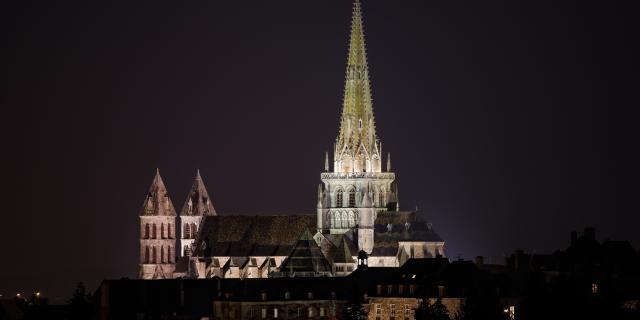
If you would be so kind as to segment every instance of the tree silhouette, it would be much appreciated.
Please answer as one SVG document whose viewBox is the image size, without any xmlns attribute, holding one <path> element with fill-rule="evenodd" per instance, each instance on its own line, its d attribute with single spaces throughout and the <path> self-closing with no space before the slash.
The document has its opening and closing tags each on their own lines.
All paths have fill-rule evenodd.
<svg viewBox="0 0 640 320">
<path fill-rule="evenodd" d="M 86 289 L 83 283 L 79 282 L 69 302 L 69 319 L 90 319 L 92 315 L 92 310 L 89 295 L 86 294 Z"/>
<path fill-rule="evenodd" d="M 432 305 L 428 298 L 424 298 L 420 300 L 420 304 L 416 310 L 415 315 L 416 320 L 450 320 L 449 313 L 446 307 L 442 303 L 441 298 L 438 298 Z"/>
</svg>

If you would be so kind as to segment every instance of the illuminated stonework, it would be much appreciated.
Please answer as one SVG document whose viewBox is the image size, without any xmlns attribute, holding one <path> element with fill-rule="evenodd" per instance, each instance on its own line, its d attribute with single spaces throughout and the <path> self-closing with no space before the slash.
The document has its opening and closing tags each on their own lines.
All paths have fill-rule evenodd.
<svg viewBox="0 0 640 320">
<path fill-rule="evenodd" d="M 432 258 L 444 255 L 444 240 L 414 211 L 400 211 L 395 175 L 391 170 L 390 156 L 386 156 L 386 171 L 382 167 L 382 146 L 376 133 L 366 55 L 360 2 L 356 0 L 354 4 L 340 127 L 333 152 L 333 169 L 327 152 L 325 159 L 325 171 L 321 173 L 316 212 L 312 214 L 243 216 L 237 215 L 217 215 L 210 197 L 198 172 L 178 217 L 158 172 L 140 213 L 140 278 L 147 279 L 171 278 L 250 278 L 328 276 L 346 276 L 358 267 L 357 261 L 365 261 L 365 267 L 399 267 L 411 258 Z"/>
<path fill-rule="evenodd" d="M 355 228 L 358 246 L 371 255 L 374 243 L 374 225 L 378 212 L 398 209 L 396 192 L 393 183 L 396 175 L 391 172 L 382 172 L 382 151 L 381 144 L 377 137 L 372 102 L 360 3 L 356 1 L 354 5 L 345 84 L 343 106 L 339 131 L 334 150 L 333 172 L 321 173 L 322 184 L 319 188 L 317 211 L 318 213 L 318 233 L 343 234 Z M 325 170 L 329 170 L 327 162 Z"/>
</svg>

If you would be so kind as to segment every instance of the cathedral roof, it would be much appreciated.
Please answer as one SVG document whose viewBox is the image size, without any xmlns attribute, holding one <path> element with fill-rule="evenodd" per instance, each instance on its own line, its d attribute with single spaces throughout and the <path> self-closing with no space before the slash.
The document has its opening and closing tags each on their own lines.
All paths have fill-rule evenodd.
<svg viewBox="0 0 640 320">
<path fill-rule="evenodd" d="M 338 246 L 332 250 L 331 258 L 334 263 L 353 263 L 355 262 L 353 258 L 354 253 L 351 249 L 352 245 L 350 245 L 351 241 L 345 236 L 343 236 Z M 357 247 L 355 251 L 357 253 Z"/>
<path fill-rule="evenodd" d="M 292 248 L 296 243 L 300 234 L 306 229 L 315 229 L 317 221 L 316 215 L 281 215 L 259 216 L 247 216 L 237 215 L 235 216 L 205 216 L 202 222 L 200 237 L 197 241 L 195 255 L 200 256 L 243 256 L 288 255 Z"/>
<path fill-rule="evenodd" d="M 156 174 L 149 189 L 148 193 L 139 215 L 142 216 L 165 216 L 176 215 L 176 212 L 167 190 L 158 169 L 157 168 Z"/>
<path fill-rule="evenodd" d="M 400 242 L 406 241 L 427 242 L 445 242 L 435 231 L 430 224 L 420 219 L 416 212 L 380 212 L 376 218 L 374 226 L 374 246 L 371 256 L 395 256 Z"/>
<path fill-rule="evenodd" d="M 216 215 L 216 212 L 214 208 L 211 200 L 198 170 L 194 179 L 192 186 L 185 202 L 180 213 L 181 216 L 187 216 L 191 215 L 196 216 L 212 215 Z"/>
<path fill-rule="evenodd" d="M 285 259 L 280 267 L 280 272 L 291 274 L 300 273 L 309 274 L 307 273 L 322 274 L 331 273 L 331 265 L 322 253 L 320 248 L 309 231 L 309 229 L 305 229 L 300 236 L 293 249 L 286 259 Z"/>
</svg>

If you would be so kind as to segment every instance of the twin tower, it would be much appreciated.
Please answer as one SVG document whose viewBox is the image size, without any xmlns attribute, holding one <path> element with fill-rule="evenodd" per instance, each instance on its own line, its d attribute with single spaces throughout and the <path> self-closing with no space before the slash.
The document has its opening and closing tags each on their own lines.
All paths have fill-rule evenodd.
<svg viewBox="0 0 640 320">
<path fill-rule="evenodd" d="M 203 216 L 217 215 L 199 172 L 197 173 L 188 196 L 178 217 L 158 169 L 140 212 L 140 278 L 148 279 L 157 274 L 170 274 L 174 271 L 176 262 L 179 257 L 190 256 Z"/>
<path fill-rule="evenodd" d="M 374 226 L 378 213 L 398 210 L 397 188 L 394 183 L 395 174 L 391 172 L 390 156 L 386 156 L 386 170 L 383 171 L 382 142 L 377 138 L 373 109 L 360 2 L 356 0 L 353 7 L 347 67 L 340 127 L 333 151 L 333 167 L 330 168 L 328 152 L 325 158 L 325 170 L 321 174 L 321 183 L 318 188 L 317 219 L 316 234 L 337 235 L 355 231 L 358 249 L 371 253 L 374 245 Z M 140 244 L 141 277 L 150 277 L 160 268 L 169 273 L 176 261 L 176 256 L 189 256 L 203 216 L 216 214 L 201 177 L 197 174 L 190 192 L 178 217 L 161 178 L 157 172 L 140 214 L 141 231 Z"/>
</svg>

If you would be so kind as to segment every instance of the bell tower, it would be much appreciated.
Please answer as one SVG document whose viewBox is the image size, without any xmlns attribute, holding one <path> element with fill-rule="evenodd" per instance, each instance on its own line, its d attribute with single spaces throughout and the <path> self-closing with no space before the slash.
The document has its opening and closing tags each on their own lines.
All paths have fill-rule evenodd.
<svg viewBox="0 0 640 320">
<path fill-rule="evenodd" d="M 157 170 L 139 215 L 140 221 L 140 252 L 139 279 L 163 279 L 172 278 L 172 274 L 175 268 L 176 236 L 175 230 L 176 220 L 176 212 L 169 196 L 167 190 L 158 170 Z"/>
<path fill-rule="evenodd" d="M 319 232 L 334 234 L 346 233 L 350 230 L 356 231 L 359 249 L 371 254 L 373 247 L 373 227 L 378 212 L 397 209 L 397 196 L 394 183 L 395 173 L 382 171 L 382 145 L 376 133 L 365 44 L 360 0 L 354 1 L 343 102 L 339 132 L 333 149 L 333 169 L 329 168 L 329 161 L 325 158 L 325 172 L 321 173 L 322 184 L 319 185 L 317 211 Z"/>
<path fill-rule="evenodd" d="M 190 256 L 194 242 L 201 226 L 201 223 L 204 216 L 212 216 L 217 215 L 198 169 L 190 191 L 180 214 L 179 220 L 180 222 L 180 246 L 179 250 L 180 256 Z"/>
</svg>

